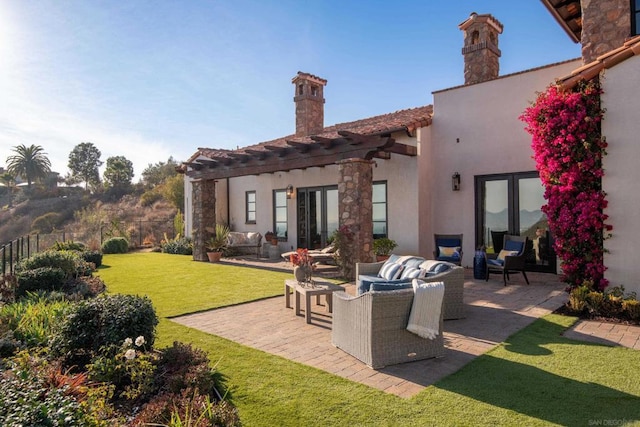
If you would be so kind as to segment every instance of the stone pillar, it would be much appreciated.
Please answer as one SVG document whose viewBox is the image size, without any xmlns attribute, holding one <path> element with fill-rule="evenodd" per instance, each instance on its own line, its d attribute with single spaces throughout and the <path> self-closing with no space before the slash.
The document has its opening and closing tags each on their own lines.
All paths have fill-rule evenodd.
<svg viewBox="0 0 640 427">
<path fill-rule="evenodd" d="M 199 180 L 193 182 L 192 188 L 193 190 L 192 200 L 193 206 L 193 237 L 193 259 L 197 261 L 208 261 L 206 250 L 205 243 L 211 236 L 215 229 L 216 219 L 215 180 Z"/>
<path fill-rule="evenodd" d="M 626 39 L 630 36 L 631 22 L 631 12 L 629 0 L 581 0 L 582 16 L 582 33 L 581 38 L 583 62 L 587 64 L 595 60 L 601 55 L 622 46 Z"/>
<path fill-rule="evenodd" d="M 372 160 L 354 159 L 343 160 L 338 162 L 339 175 L 338 179 L 339 217 L 340 227 L 348 226 L 353 233 L 353 272 L 355 272 L 355 262 L 374 262 L 373 244 L 372 184 Z"/>
</svg>

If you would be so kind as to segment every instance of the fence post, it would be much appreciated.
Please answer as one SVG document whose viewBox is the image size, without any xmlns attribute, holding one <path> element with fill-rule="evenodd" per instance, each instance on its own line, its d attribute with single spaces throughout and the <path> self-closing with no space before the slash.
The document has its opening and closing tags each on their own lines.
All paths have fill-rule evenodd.
<svg viewBox="0 0 640 427">
<path fill-rule="evenodd" d="M 36 234 L 36 253 L 39 253 L 40 252 L 39 245 L 39 234 L 40 233 Z"/>
<path fill-rule="evenodd" d="M 13 242 L 15 241 L 11 241 L 10 246 L 9 258 L 10 274 L 13 274 Z"/>
<path fill-rule="evenodd" d="M 2 275 L 4 276 L 6 272 L 6 245 L 2 247 Z"/>
</svg>

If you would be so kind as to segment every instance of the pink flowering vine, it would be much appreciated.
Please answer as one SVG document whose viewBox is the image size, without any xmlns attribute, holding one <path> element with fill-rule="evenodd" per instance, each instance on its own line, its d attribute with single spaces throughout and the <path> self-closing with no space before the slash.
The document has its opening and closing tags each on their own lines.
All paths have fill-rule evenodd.
<svg viewBox="0 0 640 427">
<path fill-rule="evenodd" d="M 520 119 L 526 123 L 526 129 L 532 136 L 532 146 L 537 168 L 544 187 L 547 204 L 541 208 L 547 216 L 550 229 L 555 238 L 555 251 L 562 261 L 563 279 L 571 288 L 582 285 L 589 280 L 597 290 L 603 290 L 609 283 L 604 277 L 603 240 L 612 227 L 606 223 L 608 216 L 604 213 L 607 203 L 601 184 L 603 174 L 602 161 L 607 145 L 601 134 L 601 123 L 604 113 L 600 104 L 601 87 L 597 81 L 580 83 L 573 91 L 563 91 L 557 86 L 553 85 L 539 95 L 534 104 L 525 110 Z"/>
</svg>

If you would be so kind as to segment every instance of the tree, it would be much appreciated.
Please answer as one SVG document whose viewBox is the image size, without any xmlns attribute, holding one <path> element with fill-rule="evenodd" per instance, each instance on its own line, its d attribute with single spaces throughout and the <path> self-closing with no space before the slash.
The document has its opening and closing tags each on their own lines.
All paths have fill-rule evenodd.
<svg viewBox="0 0 640 427">
<path fill-rule="evenodd" d="M 180 164 L 170 156 L 167 162 L 159 162 L 154 165 L 150 164 L 144 170 L 142 173 L 142 180 L 146 188 L 152 188 L 161 184 L 167 179 L 173 177 L 178 174 L 175 168 Z"/>
<path fill-rule="evenodd" d="M 74 147 L 69 156 L 69 161 L 68 166 L 71 172 L 70 178 L 68 182 L 79 181 L 85 181 L 85 191 L 89 184 L 94 185 L 98 184 L 100 180 L 99 173 L 99 168 L 103 163 L 100 159 L 101 153 L 99 149 L 95 147 L 93 143 L 89 142 L 83 142 Z"/>
<path fill-rule="evenodd" d="M 164 198 L 166 200 L 175 206 L 180 212 L 184 212 L 184 179 L 182 175 L 176 175 L 165 180 L 159 188 L 160 192 Z"/>
<path fill-rule="evenodd" d="M 121 189 L 125 188 L 131 185 L 131 182 L 134 175 L 133 165 L 131 161 L 122 156 L 116 156 L 107 158 L 106 169 L 103 175 L 105 181 L 109 187 Z"/>
<path fill-rule="evenodd" d="M 26 178 L 30 190 L 32 182 L 45 179 L 50 171 L 51 164 L 46 154 L 41 146 L 32 145 L 28 147 L 24 144 L 12 148 L 16 154 L 8 157 L 6 161 L 8 172 L 16 176 L 20 176 Z"/>
</svg>

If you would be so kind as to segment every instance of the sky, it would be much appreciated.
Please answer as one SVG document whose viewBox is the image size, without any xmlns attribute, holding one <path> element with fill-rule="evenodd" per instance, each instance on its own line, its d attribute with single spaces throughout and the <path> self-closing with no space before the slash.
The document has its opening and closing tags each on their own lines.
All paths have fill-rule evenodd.
<svg viewBox="0 0 640 427">
<path fill-rule="evenodd" d="M 431 104 L 432 92 L 463 84 L 462 32 L 457 27 L 473 12 L 491 14 L 505 26 L 499 38 L 501 75 L 580 57 L 580 45 L 573 43 L 539 0 L 502 1 L 370 0 L 277 0 L 0 0 L 0 166 L 4 166 L 15 145 L 42 145 L 56 172 L 67 175 L 69 154 L 80 142 L 92 142 L 102 153 L 101 160 L 122 155 L 133 162 L 136 183 L 147 165 L 169 160 L 185 161 L 200 147 L 233 149 L 293 134 L 295 130 L 294 87 L 290 81 L 300 70 L 328 80 L 325 90 L 325 126 Z"/>
</svg>

